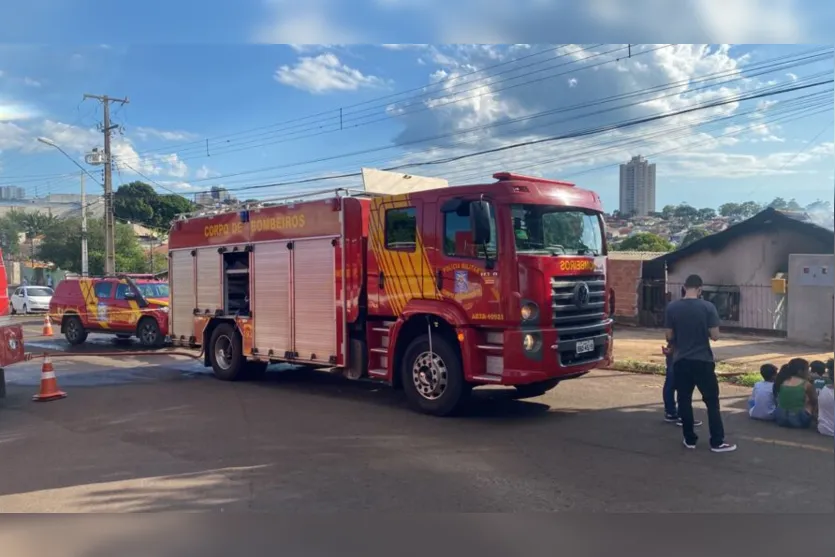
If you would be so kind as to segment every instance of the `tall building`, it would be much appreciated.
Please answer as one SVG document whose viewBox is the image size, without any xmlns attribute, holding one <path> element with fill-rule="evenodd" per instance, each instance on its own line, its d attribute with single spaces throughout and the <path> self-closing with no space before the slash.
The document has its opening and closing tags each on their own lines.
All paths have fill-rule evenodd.
<svg viewBox="0 0 835 557">
<path fill-rule="evenodd" d="M 643 157 L 639 155 L 633 157 L 628 163 L 620 165 L 620 197 L 619 210 L 622 215 L 634 214 L 640 217 L 656 211 L 656 164 L 651 164 Z"/>
</svg>

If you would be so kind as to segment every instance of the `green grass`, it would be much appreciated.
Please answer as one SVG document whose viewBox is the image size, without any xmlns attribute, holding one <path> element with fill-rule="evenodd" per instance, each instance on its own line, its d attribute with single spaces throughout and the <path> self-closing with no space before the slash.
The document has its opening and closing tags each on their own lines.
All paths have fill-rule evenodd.
<svg viewBox="0 0 835 557">
<path fill-rule="evenodd" d="M 753 387 L 754 383 L 762 379 L 758 373 L 753 373 L 747 372 L 745 368 L 739 366 L 735 366 L 719 363 L 717 366 L 717 374 L 721 381 L 747 387 Z M 624 360 L 616 360 L 609 369 L 619 371 L 643 374 L 660 375 L 665 375 L 666 369 L 664 364 L 628 359 Z"/>
</svg>

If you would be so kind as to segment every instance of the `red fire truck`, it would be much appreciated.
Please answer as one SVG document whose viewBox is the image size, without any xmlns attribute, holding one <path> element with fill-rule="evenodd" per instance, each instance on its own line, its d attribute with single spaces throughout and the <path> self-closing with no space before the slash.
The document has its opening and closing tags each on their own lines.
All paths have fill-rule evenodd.
<svg viewBox="0 0 835 557">
<path fill-rule="evenodd" d="M 542 395 L 563 380 L 579 377 L 611 360 L 614 295 L 607 285 L 606 246 L 601 202 L 597 194 L 569 183 L 499 172 L 494 183 L 451 187 L 437 181 L 387 173 L 363 170 L 366 186 L 358 191 L 340 190 L 329 195 L 180 217 L 173 223 L 169 238 L 170 334 L 174 345 L 204 348 L 204 362 L 222 380 L 259 376 L 272 361 L 333 369 L 352 379 L 374 379 L 404 390 L 414 409 L 437 416 L 453 413 L 475 385 L 511 385 L 522 398 Z"/>
</svg>

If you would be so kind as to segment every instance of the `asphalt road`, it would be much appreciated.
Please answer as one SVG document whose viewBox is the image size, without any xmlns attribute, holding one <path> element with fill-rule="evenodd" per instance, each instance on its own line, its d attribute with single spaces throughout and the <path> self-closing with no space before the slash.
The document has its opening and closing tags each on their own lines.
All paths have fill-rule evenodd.
<svg viewBox="0 0 835 557">
<path fill-rule="evenodd" d="M 348 382 L 332 376 L 300 370 L 278 371 L 259 383 L 225 383 L 215 380 L 199 365 L 186 359 L 164 356 L 55 358 L 54 365 L 66 399 L 42 404 L 29 401 L 38 387 L 40 363 L 33 362 L 7 368 L 8 398 L 0 404 L 0 512 L 115 512 L 181 510 L 214 511 L 440 511 L 469 512 L 566 511 L 711 512 L 835 512 L 834 441 L 811 432 L 793 432 L 749 420 L 744 413 L 746 389 L 722 387 L 728 437 L 741 446 L 735 454 L 712 454 L 707 447 L 707 425 L 697 451 L 682 448 L 679 428 L 661 421 L 660 378 L 600 371 L 566 383 L 537 400 L 517 402 L 505 388 L 480 391 L 464 416 L 444 420 L 410 412 L 399 394 L 378 385 Z M 123 350 L 127 345 L 92 336 L 90 346 L 76 350 Z M 68 350 L 60 337 L 31 341 L 34 347 Z"/>
</svg>

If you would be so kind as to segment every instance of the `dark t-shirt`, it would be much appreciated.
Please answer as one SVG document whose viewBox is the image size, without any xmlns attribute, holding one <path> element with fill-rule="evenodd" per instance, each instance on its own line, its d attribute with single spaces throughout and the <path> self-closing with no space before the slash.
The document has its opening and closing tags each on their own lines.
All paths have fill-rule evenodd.
<svg viewBox="0 0 835 557">
<path fill-rule="evenodd" d="M 720 321 L 717 310 L 713 304 L 707 301 L 696 298 L 676 300 L 667 305 L 665 313 L 665 328 L 672 330 L 674 335 L 673 341 L 674 349 L 673 361 L 678 361 L 684 359 L 714 362 L 714 356 L 710 344 L 709 329 L 720 326 Z"/>
</svg>

